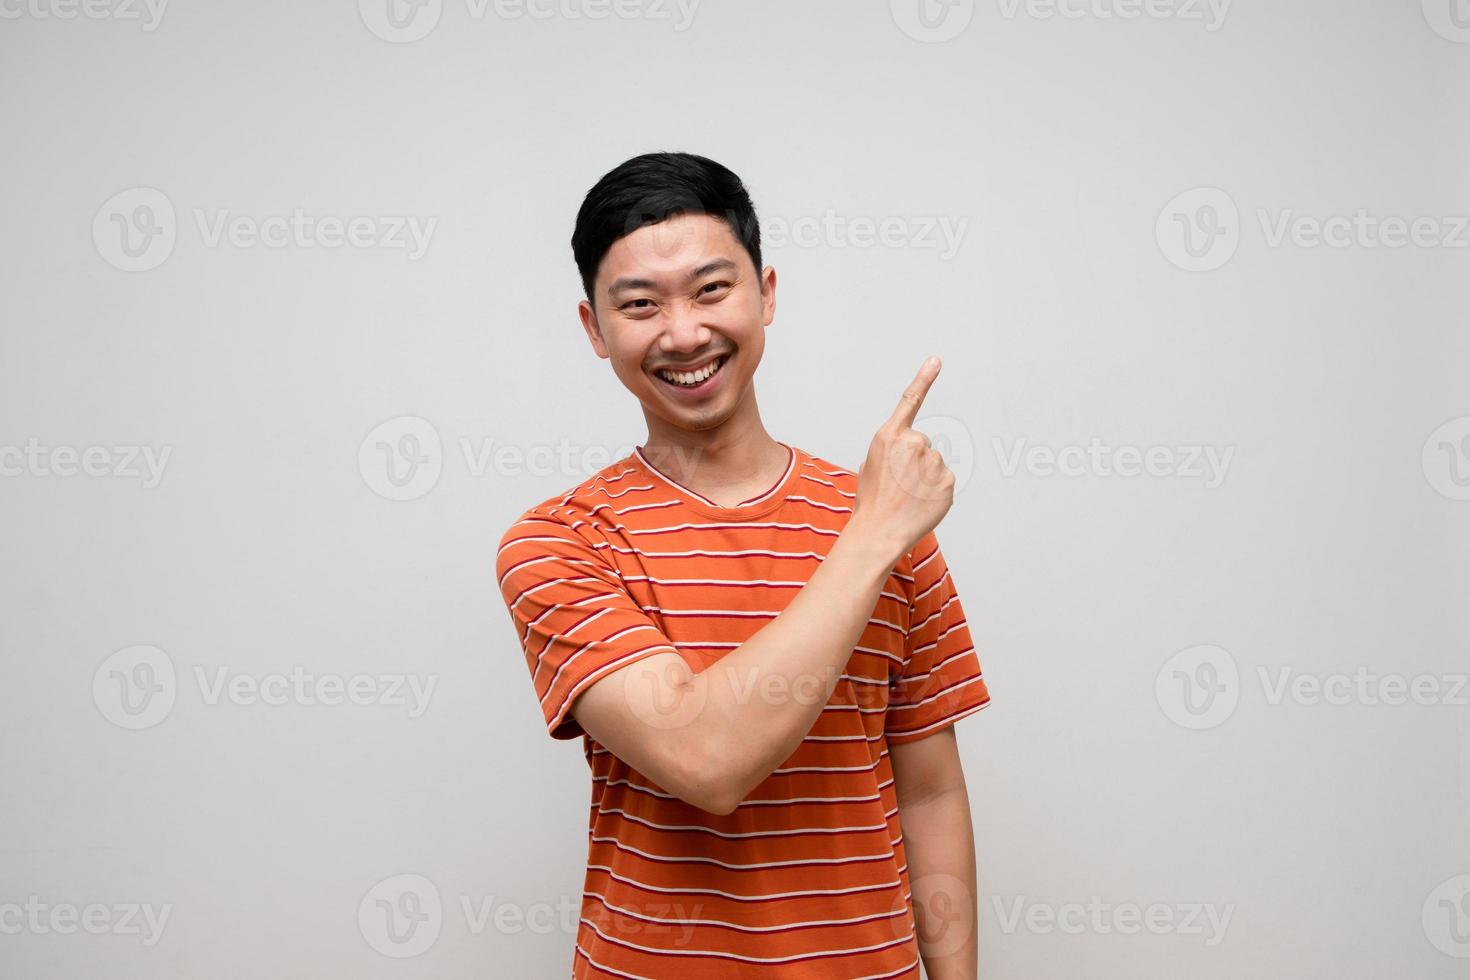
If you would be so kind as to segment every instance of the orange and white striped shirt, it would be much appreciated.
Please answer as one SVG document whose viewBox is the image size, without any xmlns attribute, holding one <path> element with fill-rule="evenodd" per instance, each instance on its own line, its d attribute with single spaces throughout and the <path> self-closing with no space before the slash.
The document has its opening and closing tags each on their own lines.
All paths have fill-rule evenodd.
<svg viewBox="0 0 1470 980">
<path fill-rule="evenodd" d="M 857 474 L 782 442 L 791 457 L 775 487 L 734 507 L 721 506 L 661 474 L 638 449 L 573 488 L 526 511 L 501 537 L 496 570 L 552 738 L 580 736 L 592 776 L 588 859 L 572 968 L 573 978 L 918 978 L 919 958 L 904 842 L 888 746 L 922 738 L 986 706 L 990 699 L 955 585 L 932 531 L 897 563 L 829 701 L 801 745 L 729 815 L 713 814 L 686 803 L 621 761 L 583 731 L 570 711 L 577 695 L 611 672 L 653 654 L 675 650 L 697 673 L 740 645 L 781 612 L 812 575 L 851 516 Z"/>
</svg>

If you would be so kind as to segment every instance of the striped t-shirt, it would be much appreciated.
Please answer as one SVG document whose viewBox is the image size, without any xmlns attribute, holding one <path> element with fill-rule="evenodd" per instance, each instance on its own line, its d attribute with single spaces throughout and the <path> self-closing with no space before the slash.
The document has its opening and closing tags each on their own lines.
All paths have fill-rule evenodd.
<svg viewBox="0 0 1470 980">
<path fill-rule="evenodd" d="M 918 978 L 919 961 L 909 877 L 888 746 L 920 739 L 986 706 L 989 697 L 956 588 L 932 531 L 897 563 L 829 701 L 801 745 L 730 814 L 720 816 L 687 804 L 620 760 L 583 731 L 570 711 L 577 695 L 604 676 L 647 656 L 672 650 L 700 672 L 774 619 L 806 583 L 850 517 L 857 474 L 783 442 L 791 461 L 775 487 L 738 505 L 721 506 L 661 474 L 638 449 L 569 491 L 528 510 L 503 534 L 496 570 L 552 738 L 580 737 L 592 775 L 588 858 L 572 967 L 573 978 Z"/>
</svg>

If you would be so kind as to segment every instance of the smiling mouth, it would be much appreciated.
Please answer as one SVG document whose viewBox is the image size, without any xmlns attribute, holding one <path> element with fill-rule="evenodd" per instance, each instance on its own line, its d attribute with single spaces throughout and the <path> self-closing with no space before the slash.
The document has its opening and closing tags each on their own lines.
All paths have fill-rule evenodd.
<svg viewBox="0 0 1470 980">
<path fill-rule="evenodd" d="M 685 390 L 695 390 L 707 385 L 719 374 L 730 355 L 723 354 L 694 371 L 682 372 L 674 372 L 663 369 L 653 372 L 661 381 L 673 387 Z"/>
</svg>

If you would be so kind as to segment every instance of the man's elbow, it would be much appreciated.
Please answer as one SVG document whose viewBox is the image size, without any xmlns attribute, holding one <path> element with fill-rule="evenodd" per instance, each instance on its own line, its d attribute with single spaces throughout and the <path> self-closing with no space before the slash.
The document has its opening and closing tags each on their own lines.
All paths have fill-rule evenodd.
<svg viewBox="0 0 1470 980">
<path fill-rule="evenodd" d="M 715 815 L 726 816 L 736 811 L 740 802 L 728 794 L 722 796 L 710 797 L 700 797 L 698 801 L 686 800 L 699 809 Z"/>
<path fill-rule="evenodd" d="M 611 674 L 582 693 L 571 709 L 586 732 L 630 766 L 682 801 L 712 815 L 732 814 L 753 786 L 739 756 L 742 746 L 720 730 L 702 710 L 705 697 L 694 687 L 699 681 L 692 676 L 670 681 L 671 670 L 686 670 L 675 654 L 660 654 Z"/>
<path fill-rule="evenodd" d="M 711 814 L 728 815 L 737 809 L 744 796 L 739 790 L 737 783 L 723 754 L 717 749 L 703 751 L 675 737 L 672 742 L 681 754 L 680 786 L 676 794 L 686 803 Z"/>
</svg>

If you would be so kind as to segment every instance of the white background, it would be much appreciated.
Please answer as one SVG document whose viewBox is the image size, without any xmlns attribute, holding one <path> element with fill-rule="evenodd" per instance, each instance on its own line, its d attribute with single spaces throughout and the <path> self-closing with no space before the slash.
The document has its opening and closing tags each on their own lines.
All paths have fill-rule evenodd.
<svg viewBox="0 0 1470 980">
<path fill-rule="evenodd" d="M 1465 214 L 1470 211 L 1470 4 L 1442 0 L 1312 0 L 1228 5 L 1080 0 L 1062 8 L 997 0 L 932 7 L 927 31 L 910 2 L 760 1 L 630 5 L 599 20 L 574 4 L 545 17 L 447 0 L 388 23 L 385 2 L 170 3 L 155 22 L 145 7 L 72 9 L 62 0 L 0 2 L 0 215 L 0 667 L 0 975 L 29 978 L 566 976 L 585 852 L 588 781 L 579 743 L 549 740 L 493 574 L 494 545 L 511 519 L 644 440 L 641 412 L 575 322 L 580 289 L 567 240 L 583 193 L 626 157 L 662 148 L 710 155 L 746 179 L 767 233 L 835 216 L 823 231 L 767 246 L 780 301 L 756 384 L 770 433 L 851 468 L 926 354 L 946 360 L 923 414 L 971 473 L 940 531 L 995 702 L 957 727 L 971 791 L 980 871 L 982 975 L 990 979 L 1116 977 L 1463 978 L 1469 949 L 1470 709 L 1446 696 L 1470 667 L 1467 631 L 1470 391 Z M 232 244 L 207 233 L 220 216 L 255 224 L 299 210 L 309 218 L 434 221 L 427 247 Z M 410 676 L 435 686 L 425 708 L 211 697 L 216 676 L 261 680 L 299 668 L 313 678 Z M 1105 445 L 1230 450 L 1224 479 L 1006 465 L 1019 441 L 1057 451 Z M 1230 909 L 1225 932 L 1122 933 L 1107 916 L 1070 931 L 1010 921 L 1014 910 L 1092 904 Z M 1365 232 L 1342 247 L 1272 237 L 1279 222 L 1359 213 L 1436 221 L 1447 243 L 1388 247 Z M 1439 685 L 1441 703 L 1384 705 L 1355 687 L 1341 705 L 1271 694 L 1285 671 L 1322 680 L 1356 671 Z M 117 927 L 65 935 L 3 907 L 28 904 L 168 907 L 158 941 Z M 168 449 L 162 478 L 74 473 L 20 456 L 32 446 Z M 392 499 L 376 445 L 415 431 L 403 416 L 425 419 L 439 476 Z M 408 883 L 442 905 L 408 946 L 374 931 L 375 899 Z M 125 728 L 112 684 L 143 657 L 174 702 L 142 728 Z M 1181 700 L 1201 647 L 1237 674 L 1203 728 Z M 563 445 L 572 461 L 530 472 L 512 456 L 477 467 L 476 452 Z M 160 234 L 128 271 L 117 222 L 137 219 Z M 953 254 L 921 231 L 929 218 L 965 228 Z M 1221 230 L 1200 260 L 1169 233 Z M 897 218 L 886 245 L 859 229 Z"/>
</svg>

